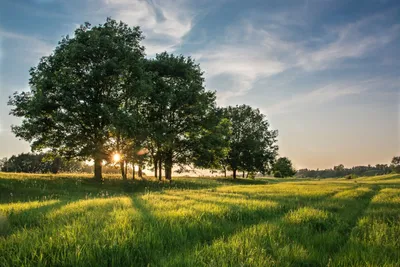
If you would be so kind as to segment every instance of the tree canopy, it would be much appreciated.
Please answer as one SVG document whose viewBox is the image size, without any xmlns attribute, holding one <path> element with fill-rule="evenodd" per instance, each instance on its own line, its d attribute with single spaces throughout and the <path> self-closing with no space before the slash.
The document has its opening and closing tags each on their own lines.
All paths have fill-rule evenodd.
<svg viewBox="0 0 400 267">
<path fill-rule="evenodd" d="M 128 97 L 133 98 L 140 85 L 140 64 L 144 57 L 144 48 L 138 44 L 143 38 L 138 27 L 130 28 L 125 24 L 108 18 L 105 24 L 93 27 L 88 22 L 76 30 L 72 38 L 67 36 L 61 40 L 51 55 L 42 58 L 38 66 L 30 70 L 30 85 L 31 91 L 15 94 L 10 100 L 10 104 L 14 106 L 11 113 L 16 116 L 24 118 L 22 125 L 11 128 L 16 136 L 32 142 L 32 150 L 40 150 L 48 148 L 61 155 L 68 157 L 86 159 L 90 157 L 94 159 L 95 165 L 95 178 L 101 180 L 101 162 L 109 157 L 113 150 L 110 143 L 115 120 L 121 112 L 122 100 Z"/>
<path fill-rule="evenodd" d="M 154 165 L 154 174 L 161 179 L 161 171 L 164 167 L 166 179 L 170 180 L 172 176 L 172 168 L 176 165 L 182 168 L 189 165 L 202 168 L 231 168 L 236 179 L 236 170 L 264 173 L 270 169 L 277 153 L 276 139 L 278 131 L 270 130 L 268 122 L 260 111 L 244 105 L 235 107 L 221 108 L 216 107 L 216 93 L 205 89 L 203 73 L 199 65 L 190 57 L 178 56 L 164 52 L 150 59 L 145 57 L 145 48 L 139 43 L 144 39 L 139 27 L 129 27 L 125 24 L 108 18 L 105 23 L 92 27 L 88 22 L 79 27 L 72 37 L 65 36 L 50 55 L 41 59 L 38 65 L 30 70 L 30 92 L 15 93 L 10 99 L 11 114 L 23 118 L 22 124 L 11 128 L 16 136 L 30 142 L 33 151 L 50 151 L 54 154 L 69 159 L 94 160 L 94 177 L 98 180 L 102 180 L 102 161 L 109 160 L 117 153 L 123 179 L 127 179 L 127 164 L 139 166 L 139 175 L 144 164 Z"/>
<path fill-rule="evenodd" d="M 272 170 L 274 174 L 274 177 L 291 177 L 295 175 L 296 173 L 296 171 L 293 166 L 292 163 L 289 158 L 285 157 L 281 157 L 277 159 L 277 160 L 274 164 Z"/>
<path fill-rule="evenodd" d="M 250 172 L 258 172 L 265 173 L 271 168 L 277 154 L 278 147 L 276 143 L 278 131 L 269 129 L 269 123 L 263 114 L 258 110 L 246 105 L 242 105 L 240 106 L 232 107 L 230 106 L 224 109 L 224 116 L 231 122 L 231 132 L 228 137 L 229 147 L 229 152 L 225 160 L 225 162 L 233 172 L 233 177 L 236 178 L 236 173 L 238 170 Z"/>
</svg>

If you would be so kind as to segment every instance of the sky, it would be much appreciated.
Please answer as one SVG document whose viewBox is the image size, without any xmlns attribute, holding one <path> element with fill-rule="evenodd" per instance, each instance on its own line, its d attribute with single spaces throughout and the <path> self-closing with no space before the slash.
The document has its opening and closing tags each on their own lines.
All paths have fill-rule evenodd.
<svg viewBox="0 0 400 267">
<path fill-rule="evenodd" d="M 258 0 L 192 0 L 19 0 L 0 0 L 0 158 L 30 151 L 29 144 L 14 137 L 10 125 L 20 124 L 20 120 L 9 115 L 8 97 L 15 91 L 29 90 L 29 69 L 37 65 L 41 56 L 49 55 L 64 35 L 73 35 L 75 28 L 87 21 L 93 24 L 104 23 L 107 17 L 121 20 L 131 26 L 140 26 L 146 38 L 143 42 L 148 58 L 163 51 L 190 56 L 196 60 L 204 71 L 206 89 L 217 92 L 217 103 L 221 106 L 245 104 L 258 108 L 265 114 L 273 129 L 278 129 L 279 156 L 288 156 L 297 168 L 331 168 L 335 165 L 343 164 L 347 167 L 390 162 L 392 157 L 400 154 L 400 0 L 370 0 L 360 1 L 338 0 Z"/>
</svg>

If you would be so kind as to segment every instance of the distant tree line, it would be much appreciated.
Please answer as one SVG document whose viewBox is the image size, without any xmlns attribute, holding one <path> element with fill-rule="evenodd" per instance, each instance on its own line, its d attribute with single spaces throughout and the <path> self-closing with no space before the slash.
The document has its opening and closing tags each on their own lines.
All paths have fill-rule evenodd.
<svg viewBox="0 0 400 267">
<path fill-rule="evenodd" d="M 303 178 L 307 177 L 312 178 L 332 178 L 350 176 L 348 177 L 361 176 L 369 176 L 382 175 L 392 173 L 400 173 L 400 157 L 393 157 L 391 164 L 377 164 L 374 166 L 369 165 L 367 166 L 356 166 L 349 168 L 345 168 L 343 164 L 338 165 L 333 167 L 333 169 L 316 170 L 304 169 L 297 170 L 296 177 Z"/>
<path fill-rule="evenodd" d="M 140 29 L 108 18 L 105 23 L 92 27 L 88 22 L 76 29 L 73 37 L 65 36 L 50 55 L 41 59 L 38 65 L 30 70 L 30 91 L 14 94 L 8 102 L 12 107 L 11 114 L 22 118 L 22 124 L 11 127 L 16 136 L 29 142 L 33 151 L 40 153 L 47 151 L 61 159 L 79 161 L 94 160 L 94 179 L 101 181 L 104 162 L 117 161 L 122 178 L 127 180 L 128 166 L 139 166 L 139 175 L 144 165 L 154 169 L 154 176 L 161 180 L 163 173 L 166 180 L 171 180 L 174 165 L 183 171 L 188 166 L 221 170 L 231 170 L 235 179 L 238 171 L 249 174 L 270 172 L 277 156 L 277 131 L 270 129 L 268 121 L 259 110 L 245 105 L 223 108 L 217 107 L 215 92 L 205 90 L 203 72 L 191 57 L 177 56 L 164 52 L 150 59 L 145 57 L 145 48 L 140 44 L 144 38 Z M 15 170 L 36 170 L 29 164 L 38 163 L 40 156 L 19 161 L 30 156 L 24 155 L 7 161 L 7 169 L 14 165 Z M 39 170 L 51 170 L 54 163 L 40 163 Z"/>
<path fill-rule="evenodd" d="M 4 158 L 0 159 L 0 171 L 5 172 L 12 172 L 35 173 L 51 173 L 55 174 L 60 173 L 89 173 L 93 172 L 93 165 L 89 162 L 79 161 L 75 159 L 68 159 L 55 155 L 51 153 L 45 153 L 22 153 L 18 155 L 14 155 L 9 158 Z M 118 165 L 115 163 L 103 164 L 103 173 L 119 173 L 120 171 Z"/>
<path fill-rule="evenodd" d="M 7 158 L 0 159 L 0 170 L 4 172 L 14 172 L 37 173 L 47 173 L 70 172 L 77 172 L 82 170 L 82 163 L 74 160 L 66 160 L 59 157 L 54 157 L 53 155 L 46 153 L 41 153 L 37 154 L 31 153 L 22 153 L 18 155 L 14 155 L 7 159 Z"/>
</svg>

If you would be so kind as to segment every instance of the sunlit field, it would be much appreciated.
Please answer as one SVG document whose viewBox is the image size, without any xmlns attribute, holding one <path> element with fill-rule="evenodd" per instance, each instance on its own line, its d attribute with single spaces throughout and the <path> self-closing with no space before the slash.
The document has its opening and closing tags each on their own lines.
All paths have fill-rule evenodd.
<svg viewBox="0 0 400 267">
<path fill-rule="evenodd" d="M 97 184 L 84 175 L 33 175 L 0 173 L 0 265 L 5 266 L 183 266 L 400 266 L 400 175 L 392 175 L 351 179 L 262 179 L 250 180 L 240 179 L 236 180 L 211 178 L 175 178 L 172 183 L 160 183 L 152 179 L 124 183 L 116 177 L 107 177 L 103 184 Z"/>
</svg>

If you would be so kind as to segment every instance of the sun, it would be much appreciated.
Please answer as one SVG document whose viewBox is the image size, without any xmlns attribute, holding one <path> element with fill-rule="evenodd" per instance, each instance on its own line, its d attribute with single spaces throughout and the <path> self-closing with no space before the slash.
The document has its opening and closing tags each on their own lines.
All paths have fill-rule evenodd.
<svg viewBox="0 0 400 267">
<path fill-rule="evenodd" d="M 113 155 L 113 161 L 115 162 L 119 162 L 121 158 L 120 154 L 116 153 Z"/>
</svg>

